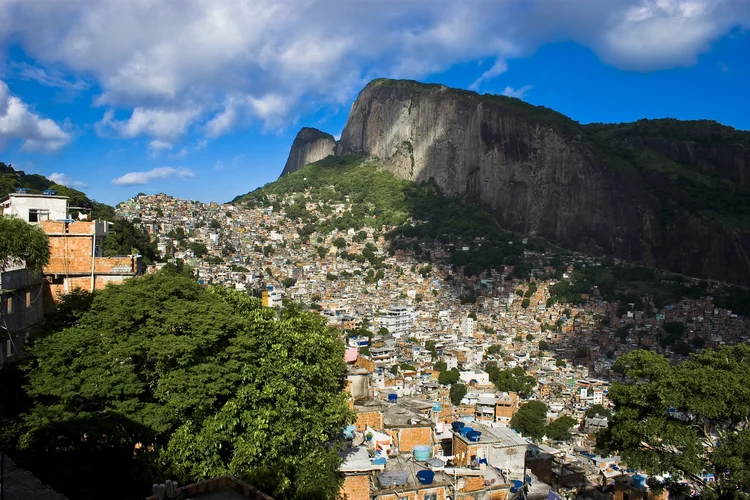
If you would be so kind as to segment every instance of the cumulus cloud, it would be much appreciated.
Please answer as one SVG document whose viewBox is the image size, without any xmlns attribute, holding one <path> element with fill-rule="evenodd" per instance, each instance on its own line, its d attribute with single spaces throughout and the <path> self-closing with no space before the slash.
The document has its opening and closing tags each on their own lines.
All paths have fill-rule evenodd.
<svg viewBox="0 0 750 500">
<path fill-rule="evenodd" d="M 688 65 L 734 27 L 750 27 L 750 2 L 743 0 L 478 0 L 459 2 L 417 0 L 406 2 L 334 2 L 327 0 L 257 0 L 250 2 L 231 0 L 166 0 L 159 2 L 123 2 L 119 0 L 5 0 L 0 3 L 0 44 L 13 40 L 43 67 L 65 67 L 72 74 L 94 78 L 100 91 L 95 102 L 108 108 L 133 110 L 131 118 L 115 121 L 113 114 L 105 127 L 122 137 L 146 136 L 171 141 L 196 124 L 208 137 L 216 137 L 256 120 L 271 128 L 284 126 L 309 110 L 328 105 L 347 105 L 364 83 L 376 76 L 421 78 L 465 61 L 491 60 L 495 63 L 473 83 L 476 88 L 502 74 L 512 59 L 529 55 L 542 44 L 569 39 L 591 48 L 602 60 L 619 68 L 644 71 Z"/>
<path fill-rule="evenodd" d="M 104 115 L 101 121 L 96 124 L 97 130 L 104 135 L 109 131 L 114 131 L 120 138 L 134 138 L 145 134 L 160 139 L 151 143 L 157 145 L 157 149 L 167 149 L 165 139 L 177 139 L 185 133 L 189 125 L 199 114 L 200 110 L 195 108 L 180 109 L 174 110 L 136 107 L 129 118 L 124 120 L 115 120 L 113 110 L 108 110 Z"/>
<path fill-rule="evenodd" d="M 179 169 L 171 167 L 155 168 L 149 171 L 140 171 L 130 172 L 123 175 L 112 180 L 112 183 L 116 185 L 144 185 L 154 180 L 172 178 L 181 178 L 194 177 L 195 175 L 192 171 L 183 168 Z"/>
<path fill-rule="evenodd" d="M 42 117 L 34 112 L 20 99 L 12 95 L 7 85 L 0 79 L 0 149 L 8 142 L 14 140 L 21 140 L 23 148 L 29 150 L 40 150 L 48 152 L 57 151 L 68 143 L 71 138 L 69 133 L 65 131 L 51 119 Z"/>
<path fill-rule="evenodd" d="M 57 184 L 62 185 L 73 188 L 84 188 L 88 186 L 85 182 L 73 180 L 72 178 L 67 175 L 63 173 L 53 173 L 47 177 L 48 179 Z"/>
<path fill-rule="evenodd" d="M 532 85 L 525 85 L 517 89 L 515 89 L 507 85 L 501 94 L 510 97 L 515 97 L 521 99 L 523 99 L 528 91 L 532 89 Z"/>
</svg>

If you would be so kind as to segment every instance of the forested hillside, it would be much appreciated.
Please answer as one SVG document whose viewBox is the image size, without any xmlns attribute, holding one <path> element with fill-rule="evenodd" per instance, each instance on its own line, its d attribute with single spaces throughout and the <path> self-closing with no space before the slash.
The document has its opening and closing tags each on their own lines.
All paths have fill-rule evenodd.
<svg viewBox="0 0 750 500">
<path fill-rule="evenodd" d="M 502 273 L 509 269 L 511 276 L 526 279 L 533 273 L 536 279 L 558 279 L 549 301 L 575 305 L 585 303 L 585 296 L 623 304 L 623 310 L 632 303 L 636 309 L 652 312 L 685 298 L 713 297 L 717 306 L 750 315 L 750 294 L 746 289 L 717 285 L 697 280 L 686 280 L 670 273 L 602 258 L 593 266 L 576 266 L 576 271 L 563 278 L 569 263 L 580 256 L 548 244 L 542 240 L 502 230 L 488 207 L 466 196 L 448 196 L 433 182 L 415 183 L 397 178 L 374 161 L 354 155 L 343 157 L 332 156 L 307 166 L 259 189 L 235 199 L 234 203 L 246 203 L 257 207 L 272 205 L 298 224 L 298 232 L 304 241 L 313 233 L 372 227 L 389 239 L 389 253 L 403 251 L 427 260 L 438 260 L 452 265 L 466 276 L 489 276 L 491 271 Z M 338 213 L 334 212 L 337 204 L 350 204 L 351 208 Z M 368 258 L 342 252 L 342 257 L 347 259 Z M 309 203 L 317 205 L 317 216 L 307 209 Z"/>
</svg>

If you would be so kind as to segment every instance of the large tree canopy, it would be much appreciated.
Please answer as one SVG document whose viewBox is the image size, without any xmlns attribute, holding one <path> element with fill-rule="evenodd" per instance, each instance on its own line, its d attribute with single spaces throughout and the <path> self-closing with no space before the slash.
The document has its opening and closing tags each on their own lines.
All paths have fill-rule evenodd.
<svg viewBox="0 0 750 500">
<path fill-rule="evenodd" d="M 32 357 L 27 368 L 28 396 L 34 401 L 23 422 L 22 452 L 41 469 L 41 477 L 71 496 L 95 498 L 86 481 L 71 482 L 83 469 L 100 474 L 102 483 L 121 484 L 124 475 L 142 490 L 120 493 L 124 496 L 147 495 L 150 483 L 170 477 L 182 483 L 228 473 L 245 479 L 278 498 L 331 498 L 338 490 L 338 444 L 342 428 L 352 419 L 342 387 L 345 375 L 344 345 L 319 317 L 290 307 L 279 312 L 261 307 L 258 300 L 223 288 L 204 289 L 184 276 L 164 271 L 97 292 L 89 309 L 57 331 L 46 331 L 31 348 Z"/>
<path fill-rule="evenodd" d="M 545 403 L 538 401 L 529 401 L 521 406 L 513 416 L 510 423 L 510 427 L 518 431 L 525 437 L 531 437 L 540 440 L 544 437 L 546 430 L 546 416 L 548 409 Z"/>
<path fill-rule="evenodd" d="M 515 392 L 519 394 L 523 397 L 527 397 L 531 395 L 536 385 L 536 379 L 532 376 L 527 374 L 523 367 L 517 367 L 500 370 L 495 363 L 488 363 L 486 368 L 491 382 L 493 382 L 498 390 L 506 392 Z"/>
<path fill-rule="evenodd" d="M 718 481 L 704 495 L 726 498 L 746 498 L 750 491 L 750 381 L 750 346 L 743 344 L 695 355 L 679 365 L 672 365 L 662 356 L 648 351 L 635 351 L 618 359 L 628 383 L 614 383 L 607 395 L 616 407 L 608 429 L 600 432 L 599 447 L 605 451 L 619 452 L 629 466 L 641 468 L 652 474 L 669 473 L 682 477 L 695 477 L 704 471 L 713 473 Z"/>
<path fill-rule="evenodd" d="M 19 218 L 7 216 L 0 216 L 0 271 L 17 260 L 24 261 L 28 269 L 39 274 L 50 259 L 49 239 L 38 226 L 32 225 Z"/>
</svg>

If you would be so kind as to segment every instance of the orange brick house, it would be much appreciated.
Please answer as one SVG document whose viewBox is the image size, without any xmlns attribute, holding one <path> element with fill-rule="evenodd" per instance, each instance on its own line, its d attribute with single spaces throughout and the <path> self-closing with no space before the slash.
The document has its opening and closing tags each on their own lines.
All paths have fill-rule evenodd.
<svg viewBox="0 0 750 500">
<path fill-rule="evenodd" d="M 53 300 L 59 300 L 61 296 L 71 292 L 76 289 L 80 289 L 92 292 L 103 288 L 110 283 L 120 283 L 125 279 L 142 273 L 143 268 L 140 256 L 104 257 L 102 251 L 109 223 L 102 221 L 41 221 L 40 226 L 49 237 L 51 254 L 49 264 L 43 269 Z"/>
<path fill-rule="evenodd" d="M 43 271 L 46 282 L 46 296 L 55 301 L 59 300 L 62 295 L 69 293 L 78 288 L 92 292 L 103 287 L 109 283 L 119 283 L 129 277 L 142 273 L 142 264 L 140 256 L 103 257 L 103 246 L 111 223 L 90 219 L 89 209 L 70 207 L 66 196 L 59 196 L 53 191 L 46 191 L 41 194 L 34 194 L 22 189 L 0 201 L 0 206 L 3 215 L 17 217 L 41 228 L 48 236 L 50 244 L 50 261 Z"/>
</svg>

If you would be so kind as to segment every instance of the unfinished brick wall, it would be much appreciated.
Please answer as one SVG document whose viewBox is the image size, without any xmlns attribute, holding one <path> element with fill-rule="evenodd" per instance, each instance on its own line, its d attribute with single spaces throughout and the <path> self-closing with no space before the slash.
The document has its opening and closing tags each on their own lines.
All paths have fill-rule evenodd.
<svg viewBox="0 0 750 500">
<path fill-rule="evenodd" d="M 373 411 L 371 412 L 365 412 L 357 414 L 357 420 L 355 424 L 357 431 L 361 432 L 365 430 L 367 426 L 369 426 L 374 429 L 379 430 L 383 429 L 383 413 L 379 411 Z"/>
<path fill-rule="evenodd" d="M 453 452 L 455 456 L 454 463 L 459 466 L 464 466 L 468 465 L 470 461 L 469 446 L 463 440 L 458 438 L 454 433 L 453 442 Z"/>
<path fill-rule="evenodd" d="M 465 476 L 464 486 L 460 491 L 466 492 L 470 492 L 480 490 L 485 487 L 484 480 L 484 476 L 479 475 L 479 476 Z"/>
<path fill-rule="evenodd" d="M 363 474 L 351 475 L 346 475 L 342 484 L 341 493 L 345 500 L 370 500 L 370 479 L 368 474 L 362 473 Z"/>
<path fill-rule="evenodd" d="M 401 452 L 411 452 L 416 445 L 430 445 L 432 438 L 432 431 L 431 427 L 409 427 L 405 428 L 399 429 L 397 435 L 397 446 Z"/>
<path fill-rule="evenodd" d="M 99 257 L 95 258 L 95 272 L 98 274 L 121 274 L 134 273 L 136 272 L 134 259 L 128 256 L 121 257 Z"/>
<path fill-rule="evenodd" d="M 82 236 L 57 236 L 53 235 L 49 236 L 50 248 L 50 260 L 48 264 L 44 269 L 44 274 L 78 274 L 91 272 L 92 242 L 92 237 Z"/>
</svg>

